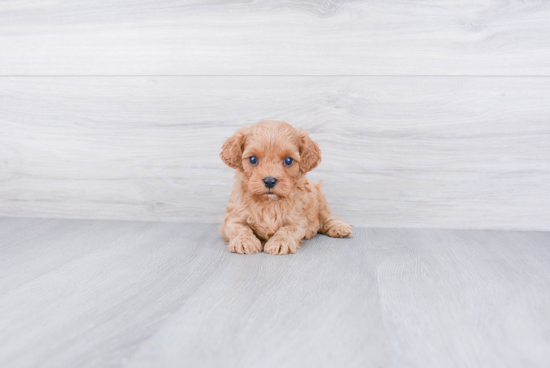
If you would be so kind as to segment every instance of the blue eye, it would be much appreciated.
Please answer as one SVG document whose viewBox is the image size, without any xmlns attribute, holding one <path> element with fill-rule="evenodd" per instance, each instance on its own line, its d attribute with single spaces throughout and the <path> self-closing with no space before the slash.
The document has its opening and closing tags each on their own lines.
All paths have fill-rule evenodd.
<svg viewBox="0 0 550 368">
<path fill-rule="evenodd" d="M 290 157 L 286 157 L 284 160 L 284 165 L 289 166 L 291 166 L 293 164 L 294 160 Z"/>
<path fill-rule="evenodd" d="M 256 165 L 258 162 L 258 160 L 256 156 L 251 156 L 249 159 L 249 163 L 252 165 Z"/>
</svg>

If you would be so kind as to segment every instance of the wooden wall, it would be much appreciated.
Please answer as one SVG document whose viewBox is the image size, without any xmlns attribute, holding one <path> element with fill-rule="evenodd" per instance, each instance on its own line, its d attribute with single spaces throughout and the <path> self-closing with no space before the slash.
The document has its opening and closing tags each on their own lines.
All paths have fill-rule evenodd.
<svg viewBox="0 0 550 368">
<path fill-rule="evenodd" d="M 223 213 L 234 173 L 218 159 L 220 144 L 240 126 L 266 119 L 282 120 L 307 129 L 323 150 L 323 163 L 309 175 L 314 180 L 322 179 L 332 210 L 356 226 L 527 229 L 550 230 L 550 2 L 540 1 L 309 1 L 106 1 L 82 2 L 31 0 L 0 3 L 0 215 L 22 216 L 215 222 Z"/>
</svg>

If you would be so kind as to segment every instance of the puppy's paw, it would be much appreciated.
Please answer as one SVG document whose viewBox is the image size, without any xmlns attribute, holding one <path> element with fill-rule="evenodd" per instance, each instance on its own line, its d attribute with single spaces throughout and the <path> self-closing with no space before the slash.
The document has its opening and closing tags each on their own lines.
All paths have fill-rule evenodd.
<svg viewBox="0 0 550 368">
<path fill-rule="evenodd" d="M 299 243 L 293 237 L 281 235 L 276 233 L 267 242 L 264 247 L 264 252 L 274 255 L 294 254 L 299 247 Z"/>
<path fill-rule="evenodd" d="M 324 234 L 330 237 L 341 238 L 351 235 L 353 227 L 354 226 L 346 224 L 343 222 L 338 222 L 330 227 Z"/>
<path fill-rule="evenodd" d="M 234 253 L 245 254 L 250 254 L 262 252 L 262 245 L 259 239 L 254 235 L 243 231 L 236 237 L 231 240 L 228 246 L 229 250 Z"/>
</svg>

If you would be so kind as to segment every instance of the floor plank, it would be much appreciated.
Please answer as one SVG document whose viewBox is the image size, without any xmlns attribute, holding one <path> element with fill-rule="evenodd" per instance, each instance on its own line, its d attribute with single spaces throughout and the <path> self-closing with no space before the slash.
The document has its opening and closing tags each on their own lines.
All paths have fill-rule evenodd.
<svg viewBox="0 0 550 368">
<path fill-rule="evenodd" d="M 306 242 L 298 253 L 291 257 L 275 257 L 265 254 L 254 257 L 230 256 L 205 285 L 187 301 L 185 308 L 177 312 L 130 360 L 128 367 L 175 367 L 183 365 L 190 367 L 317 367 L 338 366 L 343 367 L 388 366 L 390 358 L 388 341 L 381 316 L 373 252 L 374 246 L 367 232 L 359 230 L 352 241 L 319 236 L 314 240 Z"/>
<path fill-rule="evenodd" d="M 274 367 L 457 366 L 545 367 L 550 359 L 550 232 L 357 228 L 350 239 L 332 239 L 320 235 L 305 243 L 296 255 L 276 257 L 265 254 L 246 256 L 228 253 L 213 224 L 190 224 L 73 220 L 0 219 L 0 231 L 12 226 L 0 238 L 0 278 L 3 288 L 0 294 L 0 367 L 168 367 L 251 366 Z M 23 252 L 15 252 L 19 244 Z"/>
<path fill-rule="evenodd" d="M 395 229 L 391 231 L 375 230 L 372 237 L 380 252 L 377 258 L 377 275 L 385 325 L 392 342 L 394 363 L 399 367 L 438 367 L 453 366 L 476 367 L 530 367 L 543 366 L 550 361 L 550 262 L 550 233 L 528 233 L 493 231 L 472 231 Z"/>
<path fill-rule="evenodd" d="M 322 149 L 323 163 L 308 175 L 315 182 L 321 180 L 332 210 L 355 226 L 524 229 L 529 230 L 550 230 L 550 194 L 546 184 L 550 182 L 550 126 L 550 84 L 546 78 L 360 77 L 188 77 L 32 78 L 1 78 L 0 97 L 4 108 L 0 109 L 0 181 L 0 215 L 162 221 L 215 222 L 222 214 L 228 199 L 234 174 L 218 157 L 222 142 L 241 126 L 267 119 L 279 119 L 306 129 Z"/>
<path fill-rule="evenodd" d="M 128 356 L 173 313 L 184 305 L 186 300 L 209 276 L 224 258 L 223 242 L 217 234 L 215 225 L 185 226 L 180 224 L 105 222 L 78 222 L 62 220 L 53 229 L 59 236 L 36 231 L 34 247 L 36 252 L 24 258 L 15 253 L 2 257 L 2 261 L 17 265 L 4 272 L 19 280 L 27 275 L 35 275 L 9 288 L 9 292 L 0 294 L 0 366 L 5 367 L 95 367 L 120 366 L 123 359 Z M 82 235 L 80 239 L 74 237 L 68 248 L 69 237 L 57 226 L 63 226 L 68 233 L 75 226 Z M 41 256 L 47 250 L 56 254 L 57 258 Z M 92 224 L 96 231 L 90 232 L 87 228 Z M 5 249 L 7 244 L 3 241 L 0 249 Z M 38 259 L 44 263 L 37 264 Z"/>
<path fill-rule="evenodd" d="M 535 75 L 550 75 L 550 44 L 547 39 L 550 29 L 550 4 L 545 1 L 510 1 L 484 0 L 460 2 L 436 1 L 328 1 L 322 0 L 268 1 L 214 0 L 207 1 L 169 0 L 119 1 L 97 0 L 92 3 L 37 0 L 33 1 L 2 1 L 0 5 L 0 75 Z"/>
</svg>

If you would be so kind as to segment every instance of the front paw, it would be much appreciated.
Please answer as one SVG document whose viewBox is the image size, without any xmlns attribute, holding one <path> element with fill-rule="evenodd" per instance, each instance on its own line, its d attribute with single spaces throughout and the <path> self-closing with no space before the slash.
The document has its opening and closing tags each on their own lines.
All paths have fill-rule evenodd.
<svg viewBox="0 0 550 368">
<path fill-rule="evenodd" d="M 262 245 L 259 239 L 253 234 L 249 234 L 243 231 L 236 237 L 231 240 L 228 246 L 231 252 L 235 253 L 244 254 L 250 254 L 262 252 Z"/>
<path fill-rule="evenodd" d="M 325 234 L 330 237 L 341 238 L 349 236 L 352 232 L 353 226 L 347 224 L 343 222 L 338 222 L 330 227 L 326 232 Z"/>
<path fill-rule="evenodd" d="M 299 247 L 299 243 L 293 237 L 289 236 L 280 235 L 276 233 L 275 235 L 268 240 L 264 247 L 264 252 L 274 255 L 294 254 Z"/>
</svg>

